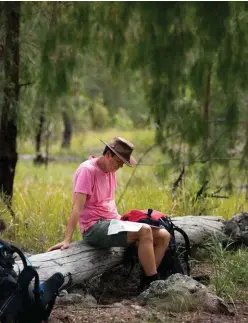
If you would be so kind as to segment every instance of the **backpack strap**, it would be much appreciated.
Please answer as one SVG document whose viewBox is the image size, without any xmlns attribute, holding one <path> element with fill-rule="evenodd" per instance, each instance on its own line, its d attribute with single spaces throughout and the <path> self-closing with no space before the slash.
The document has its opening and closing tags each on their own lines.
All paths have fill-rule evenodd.
<svg viewBox="0 0 248 323">
<path fill-rule="evenodd" d="M 24 268 L 27 267 L 27 262 L 25 257 L 21 250 L 15 246 L 1 239 L 0 240 L 0 246 L 4 248 L 6 250 L 7 250 L 13 254 L 13 253 L 17 253 L 21 259 L 23 264 Z"/>
<path fill-rule="evenodd" d="M 188 236 L 184 230 L 178 227 L 173 224 L 174 231 L 176 231 L 180 233 L 184 238 L 185 242 L 185 246 L 184 259 L 186 266 L 188 277 L 190 274 L 189 258 L 190 252 L 190 242 Z"/>
<path fill-rule="evenodd" d="M 22 289 L 22 290 L 26 289 L 27 290 L 31 281 L 35 278 L 34 288 L 33 290 L 35 301 L 38 304 L 40 300 L 39 278 L 37 271 L 31 266 L 27 266 L 27 267 L 23 269 L 18 278 L 18 283 Z"/>
<path fill-rule="evenodd" d="M 41 304 L 43 311 L 43 312 L 42 316 L 43 320 L 47 320 L 53 308 L 56 298 L 58 294 L 59 290 L 64 283 L 64 276 L 62 273 L 58 272 L 54 274 L 49 278 L 42 284 L 43 292 L 41 298 Z M 72 280 L 71 276 L 70 277 Z"/>
<path fill-rule="evenodd" d="M 148 213 L 146 213 L 149 218 L 152 218 L 152 215 L 153 209 L 149 208 L 147 212 Z"/>
<path fill-rule="evenodd" d="M 28 266 L 27 267 L 23 269 L 18 278 L 17 285 L 16 283 L 16 288 L 9 296 L 5 301 L 0 310 L 0 317 L 4 316 L 6 312 L 10 313 L 9 312 L 13 314 L 13 319 L 17 317 L 15 317 L 22 309 L 22 303 L 26 294 L 25 294 L 28 290 L 29 285 L 33 278 L 35 278 L 34 290 L 35 300 L 38 304 L 39 300 L 39 280 L 38 273 L 32 267 Z"/>
</svg>

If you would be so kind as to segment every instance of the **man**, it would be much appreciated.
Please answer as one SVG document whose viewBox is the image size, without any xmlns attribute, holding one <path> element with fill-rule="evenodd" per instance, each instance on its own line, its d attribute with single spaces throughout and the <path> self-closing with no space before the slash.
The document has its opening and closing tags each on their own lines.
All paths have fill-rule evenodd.
<svg viewBox="0 0 248 323">
<path fill-rule="evenodd" d="M 82 232 L 84 241 L 88 244 L 95 247 L 125 247 L 129 244 L 136 243 L 138 250 L 138 257 L 144 272 L 143 285 L 148 285 L 153 281 L 158 279 L 157 269 L 163 257 L 170 240 L 170 235 L 165 229 L 153 228 L 144 223 L 138 232 L 121 232 L 112 235 L 108 235 L 108 229 L 112 219 L 120 219 L 120 215 L 118 214 L 114 198 L 114 193 L 116 186 L 116 176 L 115 172 L 125 164 L 130 167 L 134 167 L 136 163 L 135 159 L 131 155 L 133 151 L 133 144 L 120 137 L 114 137 L 110 143 L 102 142 L 106 145 L 102 156 L 98 157 L 91 157 L 79 166 L 74 176 L 73 195 L 73 209 L 67 224 L 64 241 L 48 249 L 50 251 L 57 249 L 68 249 L 74 231 L 78 221 Z"/>
</svg>

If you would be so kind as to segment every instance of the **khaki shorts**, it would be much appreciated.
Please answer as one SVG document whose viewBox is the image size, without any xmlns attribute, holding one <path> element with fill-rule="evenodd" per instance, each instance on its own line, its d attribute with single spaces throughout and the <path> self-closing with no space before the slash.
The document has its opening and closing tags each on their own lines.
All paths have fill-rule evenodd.
<svg viewBox="0 0 248 323">
<path fill-rule="evenodd" d="M 114 247 L 125 247 L 128 245 L 127 240 L 127 232 L 120 232 L 116 234 L 110 235 L 108 235 L 108 228 L 110 224 L 110 220 L 100 220 L 92 226 L 85 232 L 83 234 L 83 241 L 87 244 L 94 247 L 101 247 L 105 248 Z"/>
</svg>

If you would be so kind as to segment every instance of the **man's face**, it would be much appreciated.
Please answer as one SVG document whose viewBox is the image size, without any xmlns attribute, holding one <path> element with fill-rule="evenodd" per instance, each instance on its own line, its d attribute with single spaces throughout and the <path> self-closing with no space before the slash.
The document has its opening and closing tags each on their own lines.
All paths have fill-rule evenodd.
<svg viewBox="0 0 248 323">
<path fill-rule="evenodd" d="M 108 172 L 116 172 L 118 169 L 123 167 L 124 163 L 119 157 L 115 155 L 113 156 L 112 157 L 110 152 L 109 151 L 106 155 L 108 163 Z"/>
</svg>

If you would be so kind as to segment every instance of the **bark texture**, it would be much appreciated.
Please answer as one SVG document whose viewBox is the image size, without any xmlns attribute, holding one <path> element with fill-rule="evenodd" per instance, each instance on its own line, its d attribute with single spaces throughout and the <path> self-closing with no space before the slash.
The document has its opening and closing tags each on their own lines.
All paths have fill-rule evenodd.
<svg viewBox="0 0 248 323">
<path fill-rule="evenodd" d="M 16 149 L 17 127 L 16 123 L 17 119 L 17 109 L 19 98 L 19 45 L 20 23 L 20 2 L 4 2 L 3 6 L 5 39 L 4 42 L 4 81 L 3 100 L 1 105 L 0 126 L 0 193 L 4 194 L 7 205 L 10 205 L 11 200 L 13 193 L 13 184 L 16 164 L 18 158 Z"/>
</svg>

